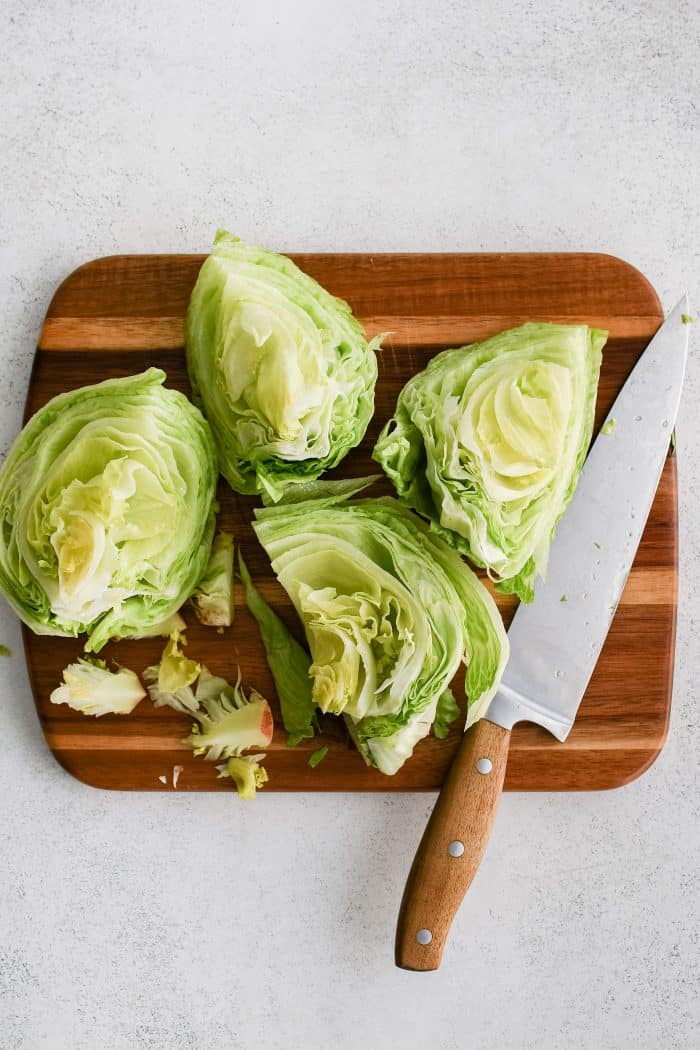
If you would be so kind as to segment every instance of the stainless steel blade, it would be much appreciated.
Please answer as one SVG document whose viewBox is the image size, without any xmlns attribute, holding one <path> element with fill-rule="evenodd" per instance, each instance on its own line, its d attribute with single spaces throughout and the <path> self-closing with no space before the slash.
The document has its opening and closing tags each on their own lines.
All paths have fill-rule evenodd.
<svg viewBox="0 0 700 1050">
<path fill-rule="evenodd" d="M 615 420 L 612 431 L 599 434 L 590 451 L 572 503 L 560 523 L 552 545 L 546 584 L 538 584 L 534 604 L 519 606 L 509 631 L 511 654 L 502 683 L 485 717 L 507 729 L 523 719 L 542 725 L 562 742 L 568 735 L 602 647 L 636 553 L 664 465 L 679 402 L 687 358 L 688 327 L 681 316 L 688 312 L 687 296 L 682 298 L 645 350 L 614 403 L 607 420 Z"/>
</svg>

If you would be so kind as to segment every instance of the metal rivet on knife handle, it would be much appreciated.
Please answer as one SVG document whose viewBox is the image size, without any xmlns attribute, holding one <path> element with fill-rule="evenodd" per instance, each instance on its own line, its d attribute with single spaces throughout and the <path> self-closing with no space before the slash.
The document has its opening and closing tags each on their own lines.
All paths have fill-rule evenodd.
<svg viewBox="0 0 700 1050">
<path fill-rule="evenodd" d="M 476 768 L 479 773 L 484 775 L 488 774 L 492 771 L 493 767 L 493 763 L 489 758 L 485 757 L 481 757 L 476 764 Z"/>
<path fill-rule="evenodd" d="M 428 945 L 432 940 L 432 932 L 429 930 L 424 928 L 419 930 L 416 935 L 416 940 L 419 944 L 424 945 Z"/>
<path fill-rule="evenodd" d="M 465 893 L 479 867 L 502 788 L 508 757 L 509 731 L 482 718 L 465 735 L 446 778 L 443 789 L 421 841 L 408 878 L 398 918 L 395 954 L 397 965 L 407 970 L 426 971 L 438 969 L 450 926 Z M 489 776 L 478 773 L 477 762 L 488 755 L 492 768 Z M 417 931 L 428 929 L 433 937 L 426 945 L 417 940 Z"/>
</svg>

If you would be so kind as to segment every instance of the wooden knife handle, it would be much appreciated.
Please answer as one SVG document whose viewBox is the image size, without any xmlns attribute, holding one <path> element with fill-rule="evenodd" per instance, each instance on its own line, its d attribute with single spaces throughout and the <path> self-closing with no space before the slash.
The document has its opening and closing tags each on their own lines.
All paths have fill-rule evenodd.
<svg viewBox="0 0 700 1050">
<path fill-rule="evenodd" d="M 398 919 L 395 952 L 396 965 L 407 970 L 426 971 L 438 969 L 451 923 L 477 871 L 488 842 L 502 791 L 511 732 L 482 718 L 467 732 L 451 767 L 421 841 L 407 881 Z"/>
</svg>

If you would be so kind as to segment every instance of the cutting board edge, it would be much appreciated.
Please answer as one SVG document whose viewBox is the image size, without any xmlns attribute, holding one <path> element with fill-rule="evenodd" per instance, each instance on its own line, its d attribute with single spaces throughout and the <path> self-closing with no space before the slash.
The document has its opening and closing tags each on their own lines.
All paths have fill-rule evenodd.
<svg viewBox="0 0 700 1050">
<path fill-rule="evenodd" d="M 666 734 L 658 749 L 639 748 L 640 762 L 626 770 L 622 778 L 615 775 L 601 775 L 599 779 L 594 779 L 589 770 L 583 775 L 570 774 L 568 780 L 562 777 L 539 783 L 509 783 L 506 777 L 504 792 L 573 793 L 596 791 L 612 791 L 626 787 L 645 774 L 659 758 L 666 740 Z M 83 786 L 92 790 L 122 793 L 150 793 L 176 790 L 189 795 L 231 793 L 229 785 L 204 787 L 199 784 L 188 786 L 186 782 L 173 789 L 169 780 L 166 784 L 160 782 L 145 786 L 121 786 L 92 780 L 73 770 L 61 751 L 53 750 L 45 739 L 47 748 L 63 772 Z M 265 795 L 291 794 L 347 794 L 349 789 L 342 786 L 321 786 L 311 782 L 292 786 L 274 787 L 274 782 L 265 789 Z M 351 790 L 353 794 L 377 795 L 386 793 L 397 794 L 423 794 L 436 793 L 441 789 L 439 784 L 391 787 L 390 785 L 377 784 Z M 601 763 L 608 759 L 607 752 L 601 752 Z M 598 753 L 589 751 L 587 761 L 590 765 L 590 756 Z M 165 774 L 173 767 L 164 766 Z"/>
<path fill-rule="evenodd" d="M 475 256 L 498 259 L 539 257 L 584 258 L 606 259 L 630 274 L 639 284 L 644 286 L 649 296 L 650 313 L 656 313 L 662 322 L 664 315 L 663 306 L 656 290 L 651 282 L 639 268 L 629 261 L 611 253 L 594 251 L 538 251 L 534 252 L 520 251 L 498 252 L 463 251 L 371 252 L 361 250 L 342 252 L 317 252 L 280 249 L 292 258 L 300 260 L 328 255 L 337 258 L 357 258 L 369 256 L 382 259 L 409 259 L 416 256 L 442 257 Z M 46 320 L 53 316 L 55 304 L 74 282 L 86 274 L 112 264 L 134 259 L 146 259 L 173 258 L 205 261 L 208 253 L 187 252 L 131 253 L 126 252 L 94 257 L 71 270 L 59 283 L 52 296 L 42 324 L 36 350 L 41 350 L 41 334 Z"/>
</svg>

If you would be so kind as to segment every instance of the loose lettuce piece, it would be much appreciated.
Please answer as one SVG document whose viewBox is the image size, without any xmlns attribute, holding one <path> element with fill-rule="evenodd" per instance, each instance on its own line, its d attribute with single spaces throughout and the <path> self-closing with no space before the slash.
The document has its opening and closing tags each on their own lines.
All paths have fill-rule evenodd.
<svg viewBox="0 0 700 1050">
<path fill-rule="evenodd" d="M 220 231 L 216 236 L 214 250 L 202 266 L 189 305 L 186 330 L 187 365 L 194 394 L 210 422 L 218 449 L 221 472 L 237 492 L 262 494 L 273 501 L 279 500 L 287 486 L 311 480 L 340 462 L 350 449 L 361 441 L 373 412 L 379 338 L 368 343 L 348 304 L 332 296 L 289 259 Z"/>
<path fill-rule="evenodd" d="M 255 797 L 257 790 L 266 784 L 269 778 L 266 769 L 259 763 L 266 757 L 263 753 L 230 758 L 225 763 L 218 766 L 219 778 L 229 777 L 234 781 L 238 795 L 244 799 L 251 799 Z"/>
<path fill-rule="evenodd" d="M 159 664 L 145 668 L 143 675 L 149 694 L 156 707 L 169 706 L 178 711 L 195 714 L 199 707 L 199 701 L 191 687 L 197 679 L 208 672 L 197 662 L 186 657 L 180 646 L 185 644 L 184 638 L 177 629 L 171 636 L 163 651 Z"/>
<path fill-rule="evenodd" d="M 234 543 L 232 534 L 221 531 L 216 536 L 213 543 L 210 559 L 191 599 L 197 618 L 204 626 L 231 627 L 234 615 L 233 572 Z"/>
<path fill-rule="evenodd" d="M 392 481 L 401 500 L 428 519 L 433 530 L 477 565 L 486 568 L 499 590 L 532 601 L 536 576 L 545 576 L 551 539 L 557 523 L 573 495 L 591 438 L 602 349 L 608 333 L 584 325 L 530 324 L 502 333 L 482 343 L 439 354 L 402 389 L 393 418 L 385 426 L 374 449 L 374 457 Z"/>
<path fill-rule="evenodd" d="M 323 746 L 312 753 L 308 760 L 308 765 L 312 768 L 316 768 L 325 758 L 329 750 L 327 746 Z"/>
<path fill-rule="evenodd" d="M 51 692 L 50 701 L 55 704 L 66 704 L 73 709 L 87 715 L 101 716 L 105 714 L 129 714 L 147 694 L 136 674 L 127 668 L 119 668 L 115 671 L 110 671 L 103 660 L 80 659 L 63 670 L 63 683 Z"/>
<path fill-rule="evenodd" d="M 346 478 L 331 480 L 314 480 L 298 484 L 286 490 L 279 500 L 272 501 L 263 496 L 263 503 L 265 507 L 279 509 L 283 514 L 283 508 L 292 503 L 321 500 L 332 503 L 355 496 L 381 478 L 380 474 L 361 477 Z"/>
<path fill-rule="evenodd" d="M 182 741 L 193 749 L 195 755 L 203 755 L 210 761 L 227 760 L 218 767 L 220 776 L 229 776 L 234 780 L 239 795 L 244 798 L 254 797 L 256 789 L 268 780 L 267 773 L 260 764 L 266 755 L 243 756 L 242 752 L 252 748 L 262 748 L 270 743 L 273 733 L 272 713 L 267 701 L 253 690 L 248 698 L 242 689 L 240 670 L 236 684 L 232 685 L 224 678 L 214 675 L 204 666 L 185 660 L 182 653 L 175 657 L 172 667 L 163 677 L 173 690 L 159 688 L 159 674 L 167 661 L 173 661 L 173 649 L 177 648 L 178 638 L 174 637 L 167 647 L 160 664 L 146 669 L 144 673 L 150 694 L 156 706 L 166 705 L 194 716 L 196 720 L 189 736 Z M 191 687 L 196 678 L 196 688 Z"/>
<path fill-rule="evenodd" d="M 390 775 L 398 770 L 433 723 L 439 701 L 462 661 L 467 663 L 468 723 L 481 716 L 499 682 L 509 651 L 501 618 L 489 593 L 458 555 L 397 501 L 390 498 L 351 500 L 332 490 L 325 498 L 256 511 L 255 533 L 271 558 L 273 570 L 289 595 L 303 623 L 311 654 L 312 701 L 324 711 L 343 715 L 364 760 Z"/>
<path fill-rule="evenodd" d="M 186 657 L 179 643 L 186 644 L 185 639 L 177 632 L 170 637 L 164 649 L 158 668 L 158 688 L 160 692 L 173 692 L 180 689 L 184 689 L 197 679 L 201 670 L 201 665 L 197 662 Z"/>
<path fill-rule="evenodd" d="M 168 706 L 179 712 L 190 714 L 195 714 L 199 707 L 194 691 L 190 685 L 184 686 L 171 691 L 160 690 L 158 682 L 159 676 L 159 665 L 154 665 L 146 668 L 143 672 L 143 679 L 147 686 L 148 693 L 155 707 Z"/>
<path fill-rule="evenodd" d="M 206 666 L 202 665 L 201 672 L 197 681 L 195 694 L 198 705 L 201 705 L 203 702 L 216 699 L 223 694 L 229 699 L 234 701 L 237 695 L 235 687 L 222 677 L 213 675 Z M 238 684 L 240 684 L 240 670 L 238 676 Z"/>
<path fill-rule="evenodd" d="M 240 685 L 240 678 L 234 687 L 223 680 L 225 686 L 219 691 L 212 687 L 217 680 L 210 676 L 208 693 L 197 697 L 201 704 L 200 709 L 194 714 L 197 721 L 193 726 L 191 733 L 183 742 L 192 748 L 195 755 L 205 755 L 208 760 L 215 761 L 239 756 L 241 752 L 253 748 L 263 748 L 271 742 L 273 730 L 273 720 L 271 710 L 266 700 L 253 690 L 248 699 Z"/>
<path fill-rule="evenodd" d="M 284 624 L 259 593 L 253 583 L 239 549 L 239 570 L 244 586 L 247 606 L 252 615 L 256 619 L 278 695 L 284 727 L 288 734 L 288 746 L 295 747 L 301 740 L 314 737 L 315 725 L 315 716 L 311 682 L 309 675 L 310 660 L 309 655 L 290 633 Z"/>
<path fill-rule="evenodd" d="M 106 381 L 58 395 L 36 413 L 17 437 L 0 472 L 0 589 L 23 621 L 38 634 L 73 636 L 87 632 L 86 650 L 96 652 L 110 639 L 143 634 L 169 618 L 190 595 L 208 559 L 214 528 L 214 498 L 217 473 L 215 450 L 210 430 L 199 411 L 180 393 L 162 386 L 166 375 L 156 368 L 138 375 Z"/>
</svg>

